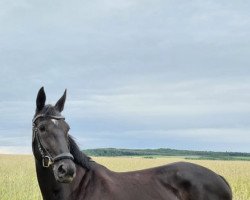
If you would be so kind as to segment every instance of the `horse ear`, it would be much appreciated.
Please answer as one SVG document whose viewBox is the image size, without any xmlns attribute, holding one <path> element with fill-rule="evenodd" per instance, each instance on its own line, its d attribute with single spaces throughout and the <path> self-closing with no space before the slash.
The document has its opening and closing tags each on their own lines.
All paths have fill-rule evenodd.
<svg viewBox="0 0 250 200">
<path fill-rule="evenodd" d="M 59 99 L 55 105 L 55 108 L 60 112 L 62 112 L 63 111 L 66 98 L 66 94 L 67 90 L 65 89 L 63 96 Z"/>
<path fill-rule="evenodd" d="M 46 99 L 46 95 L 44 91 L 44 87 L 41 87 L 37 95 L 36 103 L 37 111 L 38 111 L 42 110 L 45 104 Z"/>
</svg>

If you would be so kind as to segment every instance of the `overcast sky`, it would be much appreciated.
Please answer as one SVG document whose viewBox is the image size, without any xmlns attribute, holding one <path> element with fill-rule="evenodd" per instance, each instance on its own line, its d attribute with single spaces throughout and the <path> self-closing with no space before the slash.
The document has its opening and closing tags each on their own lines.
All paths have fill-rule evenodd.
<svg viewBox="0 0 250 200">
<path fill-rule="evenodd" d="M 31 1 L 27 0 L 1 0 L 0 5 L 0 70 L 0 152 L 15 153 L 31 153 L 31 121 L 34 113 L 36 95 L 41 86 L 45 87 L 48 103 L 55 103 L 67 87 L 68 93 L 64 114 L 71 127 L 70 133 L 76 138 L 81 148 L 113 147 L 128 148 L 158 148 L 162 147 L 180 149 L 250 152 L 250 5 L 249 1 L 210 0 L 202 1 L 160 0 L 82 0 L 76 1 L 56 0 L 52 1 L 46 0 Z"/>
</svg>

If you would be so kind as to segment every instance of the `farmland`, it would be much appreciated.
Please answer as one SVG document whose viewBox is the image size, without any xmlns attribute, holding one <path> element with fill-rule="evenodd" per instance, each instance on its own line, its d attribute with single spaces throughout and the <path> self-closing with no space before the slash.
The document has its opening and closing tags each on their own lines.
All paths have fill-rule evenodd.
<svg viewBox="0 0 250 200">
<path fill-rule="evenodd" d="M 0 200 L 37 200 L 42 199 L 40 193 L 36 179 L 34 163 L 33 157 L 29 155 L 0 155 Z M 190 160 L 189 162 L 196 163 L 209 168 L 220 174 L 226 178 L 230 184 L 232 188 L 234 196 L 234 200 L 250 200 L 250 161 L 246 161 L 206 160 Z M 147 158 L 139 157 L 94 157 L 93 159 L 96 161 L 112 170 L 121 172 L 126 171 L 142 169 L 166 164 L 178 161 L 187 161 L 180 157 L 151 157 Z"/>
</svg>

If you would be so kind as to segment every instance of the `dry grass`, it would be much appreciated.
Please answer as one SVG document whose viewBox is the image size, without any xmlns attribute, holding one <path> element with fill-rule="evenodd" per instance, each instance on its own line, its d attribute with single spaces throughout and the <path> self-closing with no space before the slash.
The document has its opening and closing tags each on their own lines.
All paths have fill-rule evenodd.
<svg viewBox="0 0 250 200">
<path fill-rule="evenodd" d="M 32 156 L 20 156 L 0 155 L 0 200 L 38 200 L 42 199 L 41 197 L 36 178 L 34 165 L 34 161 Z M 196 163 L 209 168 L 223 176 L 227 179 L 231 186 L 234 194 L 234 200 L 250 200 L 250 161 L 209 161 L 193 160 L 189 162 Z M 173 162 L 179 161 L 183 161 L 183 158 L 171 157 L 156 158 L 152 159 L 140 158 L 132 157 L 134 158 L 124 157 L 98 157 L 93 159 L 102 164 L 115 171 L 128 171 L 142 169 L 162 165 Z"/>
</svg>

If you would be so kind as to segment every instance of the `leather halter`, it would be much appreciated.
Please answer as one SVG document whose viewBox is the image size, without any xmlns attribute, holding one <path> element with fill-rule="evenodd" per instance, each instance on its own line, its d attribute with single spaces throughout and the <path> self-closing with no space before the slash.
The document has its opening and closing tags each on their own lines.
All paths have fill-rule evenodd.
<svg viewBox="0 0 250 200">
<path fill-rule="evenodd" d="M 67 159 L 75 160 L 71 153 L 63 153 L 53 157 L 51 155 L 48 151 L 44 146 L 42 142 L 38 133 L 38 128 L 35 123 L 38 118 L 47 118 L 59 120 L 62 119 L 66 119 L 62 116 L 57 116 L 40 114 L 33 118 L 32 123 L 33 128 L 32 143 L 36 139 L 39 151 L 42 157 L 42 163 L 43 167 L 47 168 L 51 165 L 60 160 Z"/>
</svg>

